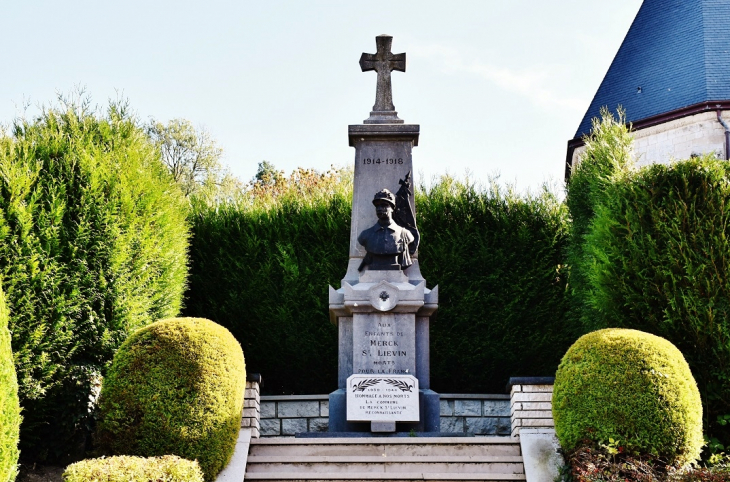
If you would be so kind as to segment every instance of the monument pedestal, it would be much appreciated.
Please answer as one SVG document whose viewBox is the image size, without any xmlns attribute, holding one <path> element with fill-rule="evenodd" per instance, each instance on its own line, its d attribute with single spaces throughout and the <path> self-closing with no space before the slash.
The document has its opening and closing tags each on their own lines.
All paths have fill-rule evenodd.
<svg viewBox="0 0 730 482">
<path fill-rule="evenodd" d="M 439 432 L 440 428 L 439 395 L 430 389 L 429 324 L 430 316 L 437 310 L 438 288 L 428 290 L 424 279 L 410 280 L 407 274 L 411 267 L 406 270 L 373 271 L 367 270 L 359 274 L 357 282 L 343 280 L 340 290 L 330 289 L 330 313 L 332 321 L 337 324 L 339 345 L 338 390 L 330 394 L 329 415 L 329 432 L 369 432 L 372 428 L 370 423 L 347 421 L 347 383 L 352 374 L 389 381 L 394 376 L 412 375 L 417 380 L 419 421 L 395 421 L 395 431 Z M 377 399 L 374 403 L 390 403 Z"/>
</svg>

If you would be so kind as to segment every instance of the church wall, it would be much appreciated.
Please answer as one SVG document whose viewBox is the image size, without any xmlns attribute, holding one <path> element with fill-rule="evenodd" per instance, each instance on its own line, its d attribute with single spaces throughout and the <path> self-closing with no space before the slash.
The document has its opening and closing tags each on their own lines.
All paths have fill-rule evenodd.
<svg viewBox="0 0 730 482">
<path fill-rule="evenodd" d="M 679 160 L 710 153 L 714 154 L 719 158 L 724 158 L 725 142 L 724 129 L 717 119 L 715 110 L 685 117 L 661 124 L 634 131 L 634 151 L 637 161 L 637 166 L 642 166 L 658 163 L 667 164 L 674 160 Z M 585 150 L 584 145 L 573 150 L 572 165 L 576 166 L 579 162 L 579 157 Z M 722 116 L 726 123 L 730 125 L 730 111 L 724 111 Z"/>
<path fill-rule="evenodd" d="M 662 124 L 635 131 L 634 149 L 638 166 L 642 166 L 657 163 L 668 163 L 673 160 L 679 160 L 701 155 L 713 153 L 719 158 L 724 158 L 725 140 L 724 129 L 717 119 L 716 112 L 706 112 L 678 119 Z M 730 123 L 730 113 L 723 113 L 723 119 Z"/>
</svg>

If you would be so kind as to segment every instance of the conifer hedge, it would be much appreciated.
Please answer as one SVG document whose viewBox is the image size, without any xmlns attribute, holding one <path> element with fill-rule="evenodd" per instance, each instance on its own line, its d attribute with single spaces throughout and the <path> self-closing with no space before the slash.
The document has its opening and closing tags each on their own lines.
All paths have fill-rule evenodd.
<svg viewBox="0 0 730 482">
<path fill-rule="evenodd" d="M 588 272 L 592 264 L 591 254 L 587 252 L 586 238 L 591 231 L 598 206 L 605 200 L 607 190 L 610 185 L 626 177 L 634 168 L 633 151 L 633 136 L 626 125 L 624 111 L 619 109 L 617 118 L 604 107 L 601 111 L 601 119 L 594 118 L 592 124 L 592 135 L 585 139 L 585 149 L 578 164 L 574 165 L 567 183 L 566 205 L 570 213 L 569 240 L 566 250 L 566 261 L 569 267 L 569 285 L 568 296 L 570 301 L 569 316 L 572 324 L 585 333 L 594 329 L 594 307 L 589 301 L 591 287 Z"/>
<path fill-rule="evenodd" d="M 17 381 L 10 341 L 10 333 L 8 329 L 8 313 L 4 295 L 0 288 L 0 482 L 13 482 L 18 474 L 18 457 L 19 427 L 21 420 Z"/>
<path fill-rule="evenodd" d="M 585 301 L 594 308 L 593 328 L 626 327 L 646 331 L 665 338 L 675 344 L 687 359 L 702 394 L 706 431 L 726 443 L 730 442 L 730 429 L 717 418 L 730 415 L 730 271 L 730 163 L 709 158 L 678 162 L 671 165 L 652 165 L 607 186 L 604 198 L 597 207 L 591 230 L 585 240 L 590 263 L 587 267 L 590 289 Z"/>
<path fill-rule="evenodd" d="M 94 391 L 114 352 L 130 332 L 157 319 L 178 314 L 186 281 L 186 253 L 189 234 L 186 202 L 161 163 L 158 153 L 123 105 L 112 105 L 105 114 L 92 111 L 86 103 L 47 109 L 35 119 L 15 121 L 11 132 L 0 135 L 0 270 L 11 314 L 10 325 L 24 418 L 21 428 L 21 455 L 31 460 L 64 460 L 80 455 L 90 426 Z"/>
<path fill-rule="evenodd" d="M 560 258 L 566 239 L 566 210 L 549 192 L 527 198 L 494 187 L 482 189 L 445 178 L 434 187 L 417 193 L 416 206 L 422 241 L 419 253 L 420 267 L 430 286 L 440 284 L 440 309 L 431 327 L 431 370 L 434 390 L 464 393 L 502 392 L 510 375 L 553 375 L 563 353 L 577 337 L 565 325 L 565 281 Z M 326 393 L 337 388 L 337 335 L 328 315 L 328 284 L 338 288 L 347 266 L 352 192 L 341 189 L 319 197 L 287 195 L 275 202 L 199 207 L 193 217 L 190 288 L 186 300 L 185 316 L 207 317 L 228 328 L 241 341 L 250 372 L 263 374 L 265 394 Z"/>
<path fill-rule="evenodd" d="M 416 200 L 422 239 L 419 257 L 422 272 L 429 283 L 439 285 L 439 312 L 430 326 L 431 354 L 431 377 L 434 390 L 449 393 L 503 393 L 510 376 L 553 376 L 564 352 L 580 334 L 567 322 L 566 277 L 563 255 L 567 240 L 567 210 L 547 189 L 537 195 L 519 195 L 494 183 L 484 190 L 445 178 L 431 189 L 421 191 Z"/>
<path fill-rule="evenodd" d="M 303 198 L 291 197 L 268 207 L 249 208 L 233 204 L 201 208 L 193 217 L 193 234 L 190 253 L 191 261 L 190 286 L 186 301 L 185 315 L 210 319 L 228 328 L 241 344 L 245 354 L 249 373 L 262 373 L 264 380 L 264 390 L 268 393 L 325 393 L 336 385 L 337 361 L 337 333 L 328 316 L 328 285 L 339 287 L 348 261 L 350 202 L 346 195 L 335 194 L 330 197 L 308 202 Z"/>
</svg>

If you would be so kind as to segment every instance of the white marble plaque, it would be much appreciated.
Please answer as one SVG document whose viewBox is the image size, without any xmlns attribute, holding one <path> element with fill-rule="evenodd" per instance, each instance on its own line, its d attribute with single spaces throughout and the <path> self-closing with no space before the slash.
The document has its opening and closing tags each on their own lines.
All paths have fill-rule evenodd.
<svg viewBox="0 0 730 482">
<path fill-rule="evenodd" d="M 366 375 L 352 375 L 347 380 L 347 421 L 394 421 L 415 422 L 419 421 L 419 402 L 418 381 L 414 376 L 404 375 L 371 376 Z"/>
</svg>

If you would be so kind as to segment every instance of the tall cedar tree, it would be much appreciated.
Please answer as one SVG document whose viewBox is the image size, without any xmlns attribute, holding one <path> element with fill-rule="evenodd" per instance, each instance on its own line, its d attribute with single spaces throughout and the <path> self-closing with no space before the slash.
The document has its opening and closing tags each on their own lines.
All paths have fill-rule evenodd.
<svg viewBox="0 0 730 482">
<path fill-rule="evenodd" d="M 100 380 L 116 349 L 130 332 L 159 318 L 174 316 L 179 312 L 186 283 L 189 229 L 186 218 L 187 202 L 165 168 L 158 151 L 122 104 L 111 105 L 104 114 L 91 111 L 87 102 L 74 105 L 62 102 L 59 108 L 46 109 L 34 120 L 16 120 L 10 133 L 0 136 L 0 271 L 11 315 L 10 326 L 24 418 L 21 427 L 21 453 L 24 460 L 68 461 L 83 454 Z"/>
</svg>

